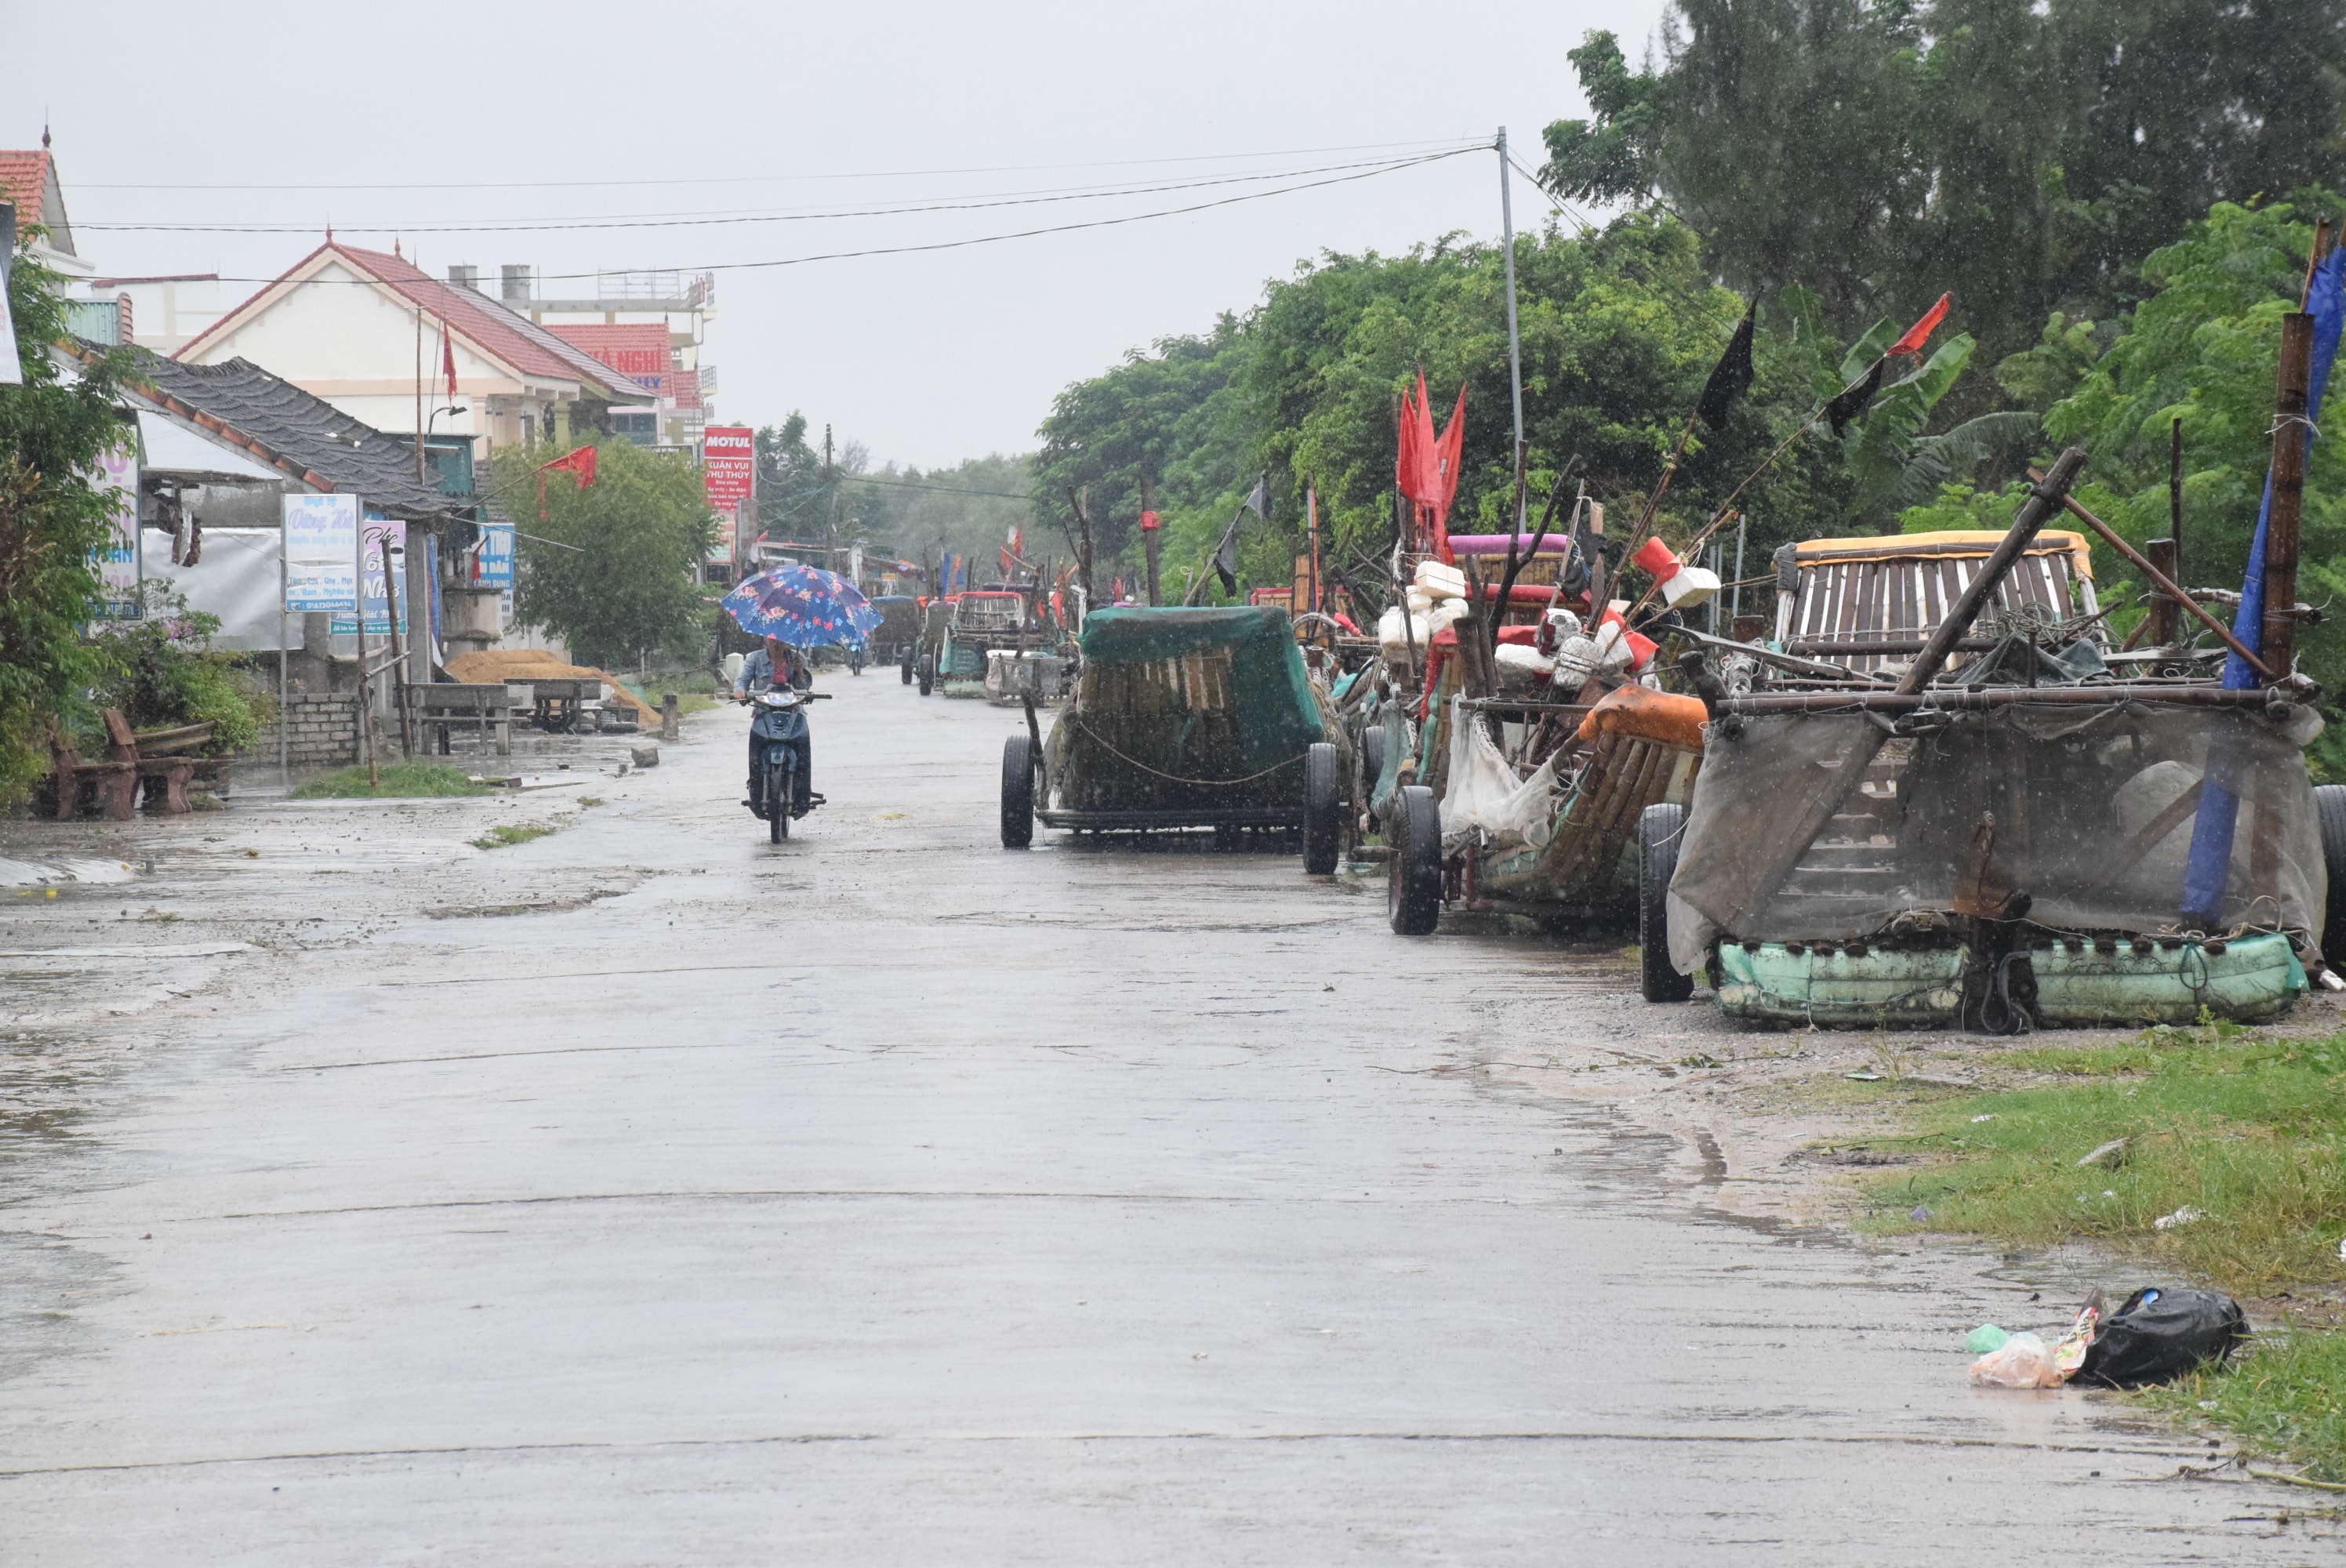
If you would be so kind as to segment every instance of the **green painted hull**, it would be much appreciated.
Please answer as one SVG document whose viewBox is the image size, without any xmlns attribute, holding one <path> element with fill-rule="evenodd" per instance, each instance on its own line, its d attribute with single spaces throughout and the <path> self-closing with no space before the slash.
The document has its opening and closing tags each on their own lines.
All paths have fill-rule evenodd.
<svg viewBox="0 0 2346 1568">
<path fill-rule="evenodd" d="M 2075 1026 L 2132 1026 L 2197 1022 L 2202 1013 L 2240 1023 L 2262 1022 L 2285 1011 L 2308 983 L 2287 936 L 2276 932 L 2232 941 L 2219 955 L 2195 942 L 2138 955 L 2123 946 L 2116 954 L 2054 948 L 2029 953 L 2037 988 L 2036 1017 L 2041 1023 Z M 1719 952 L 1719 1005 L 1729 1017 L 1828 1026 L 1949 1026 L 1958 1022 L 1965 949 L 1874 950 L 1856 958 L 1839 952 L 1791 953 L 1772 942 L 1751 952 L 1736 944 L 1722 944 Z"/>
</svg>

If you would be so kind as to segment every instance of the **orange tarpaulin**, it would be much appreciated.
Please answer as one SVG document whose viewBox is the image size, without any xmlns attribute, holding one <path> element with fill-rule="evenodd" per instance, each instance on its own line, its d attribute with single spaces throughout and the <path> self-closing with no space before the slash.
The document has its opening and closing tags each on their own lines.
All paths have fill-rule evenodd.
<svg viewBox="0 0 2346 1568">
<path fill-rule="evenodd" d="M 1576 738 L 1586 743 L 1606 733 L 1625 734 L 1698 751 L 1703 748 L 1702 727 L 1707 716 L 1703 702 L 1691 697 L 1666 693 L 1635 685 L 1618 687 L 1603 697 L 1582 721 Z"/>
</svg>

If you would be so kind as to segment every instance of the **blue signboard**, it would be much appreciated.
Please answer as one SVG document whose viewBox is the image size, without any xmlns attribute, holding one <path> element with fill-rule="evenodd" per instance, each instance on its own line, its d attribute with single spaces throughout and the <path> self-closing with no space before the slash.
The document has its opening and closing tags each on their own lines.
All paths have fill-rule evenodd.
<svg viewBox="0 0 2346 1568">
<path fill-rule="evenodd" d="M 515 585 L 515 530 L 510 523 L 485 523 L 481 525 L 481 538 L 476 551 L 474 582 L 475 586 L 511 589 Z"/>
</svg>

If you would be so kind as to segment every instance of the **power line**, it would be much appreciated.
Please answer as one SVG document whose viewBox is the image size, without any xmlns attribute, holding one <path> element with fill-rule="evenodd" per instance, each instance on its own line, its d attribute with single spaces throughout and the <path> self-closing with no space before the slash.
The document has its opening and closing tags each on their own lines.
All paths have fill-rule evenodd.
<svg viewBox="0 0 2346 1568">
<path fill-rule="evenodd" d="M 1189 214 L 1369 178 L 1485 149 L 1479 144 L 1270 190 L 1250 192 L 1166 209 L 950 240 L 844 250 L 757 261 L 711 263 L 688 267 L 638 268 L 631 270 L 706 272 L 773 270 L 829 260 L 937 251 L 1122 225 Z M 372 279 L 332 280 L 311 279 L 310 284 L 374 288 L 382 286 Z M 576 280 L 600 277 L 600 272 L 540 273 L 539 282 Z M 279 277 L 221 277 L 218 282 L 273 284 L 282 280 Z"/>
<path fill-rule="evenodd" d="M 1338 153 L 1434 148 L 1453 145 L 1446 139 L 1346 145 L 1150 158 L 809 174 L 578 180 L 352 183 L 251 183 L 75 182 L 77 189 L 238 191 L 532 189 L 733 185 L 877 178 L 918 178 L 1109 168 L 1132 168 Z"/>
<path fill-rule="evenodd" d="M 680 213 L 624 217 L 614 215 L 528 221 L 434 224 L 336 222 L 335 229 L 358 233 L 444 234 L 602 230 L 629 229 L 713 227 L 910 215 L 941 211 L 971 210 L 1156 194 L 1221 185 L 1254 183 L 1291 178 L 1303 175 L 1367 168 L 1380 170 L 1408 166 L 1423 158 L 1382 159 L 1242 175 L 1227 175 L 1158 185 L 1080 188 L 1066 191 L 1005 194 L 999 198 L 844 209 L 701 215 Z M 242 234 L 308 233 L 317 226 L 313 223 L 202 224 L 85 221 L 76 226 L 86 230 Z"/>
</svg>

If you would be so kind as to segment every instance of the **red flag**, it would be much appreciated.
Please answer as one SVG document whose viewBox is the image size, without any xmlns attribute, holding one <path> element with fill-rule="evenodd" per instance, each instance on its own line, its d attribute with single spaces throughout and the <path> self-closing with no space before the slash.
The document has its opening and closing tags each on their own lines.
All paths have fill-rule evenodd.
<svg viewBox="0 0 2346 1568">
<path fill-rule="evenodd" d="M 452 404 L 458 394 L 455 363 L 453 352 L 453 344 L 448 322 L 444 315 L 443 320 L 442 357 L 447 399 Z"/>
<path fill-rule="evenodd" d="M 1458 482 L 1466 390 L 1463 382 L 1452 417 L 1436 443 L 1433 478 L 1434 494 L 1430 500 L 1443 522 L 1454 499 Z"/>
<path fill-rule="evenodd" d="M 1405 388 L 1397 418 L 1397 453 L 1394 483 L 1396 488 L 1403 497 L 1414 501 L 1419 466 L 1416 452 L 1416 426 L 1411 393 Z"/>
<path fill-rule="evenodd" d="M 1413 479 L 1413 498 L 1426 505 L 1436 504 L 1439 467 L 1439 445 L 1432 418 L 1424 375 L 1422 370 L 1418 376 L 1413 421 L 1413 448 L 1417 465 Z"/>
<path fill-rule="evenodd" d="M 1439 558 L 1447 565 L 1454 560 L 1446 531 L 1446 521 L 1457 487 L 1463 442 L 1465 388 L 1463 382 L 1451 420 L 1441 434 L 1430 446 L 1431 458 L 1427 464 L 1428 491 L 1425 500 L 1430 514 L 1429 531 L 1432 545 Z M 1419 394 L 1427 431 L 1432 431 L 1430 410 L 1424 410 L 1423 389 Z"/>
<path fill-rule="evenodd" d="M 1887 356 L 1918 355 L 1930 336 L 1943 321 L 1949 310 L 1950 295 L 1943 293 L 1938 301 L 1895 342 L 1886 351 Z"/>
<path fill-rule="evenodd" d="M 540 465 L 537 471 L 541 521 L 548 520 L 545 502 L 546 473 L 549 471 L 564 472 L 572 475 L 577 488 L 583 489 L 595 484 L 597 471 L 597 448 L 590 443 L 576 448 L 561 457 Z"/>
</svg>

